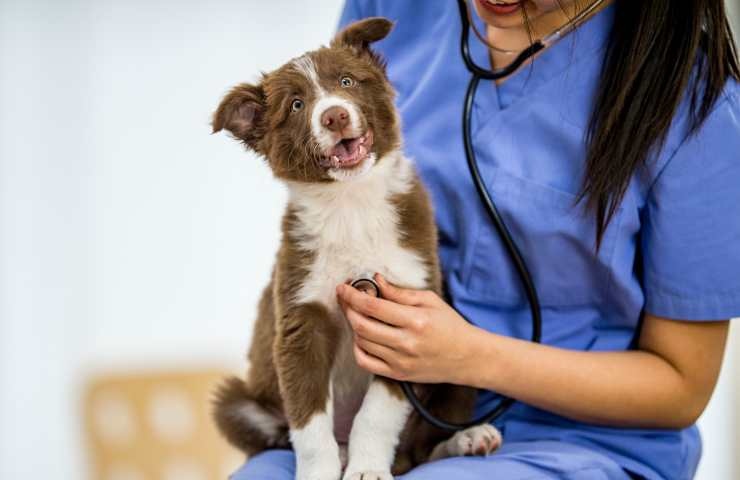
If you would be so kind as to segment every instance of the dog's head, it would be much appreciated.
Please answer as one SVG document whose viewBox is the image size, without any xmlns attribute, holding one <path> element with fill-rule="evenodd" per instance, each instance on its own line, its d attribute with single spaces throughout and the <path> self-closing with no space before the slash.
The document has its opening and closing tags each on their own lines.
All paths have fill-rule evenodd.
<svg viewBox="0 0 740 480">
<path fill-rule="evenodd" d="M 386 37 L 393 25 L 388 19 L 377 17 L 356 22 L 338 34 L 329 46 L 307 53 L 264 75 L 258 84 L 241 84 L 233 88 L 222 101 L 213 117 L 213 131 L 227 130 L 248 147 L 266 158 L 276 176 L 288 180 L 304 182 L 334 181 L 355 178 L 368 171 L 386 154 L 400 146 L 399 124 L 393 103 L 394 92 L 386 76 L 384 61 L 370 49 L 370 44 Z"/>
</svg>

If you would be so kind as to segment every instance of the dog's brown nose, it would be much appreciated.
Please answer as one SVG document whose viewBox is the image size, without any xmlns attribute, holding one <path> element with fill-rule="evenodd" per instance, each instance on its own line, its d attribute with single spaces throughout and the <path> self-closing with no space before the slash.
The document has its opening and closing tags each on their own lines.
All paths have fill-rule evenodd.
<svg viewBox="0 0 740 480">
<path fill-rule="evenodd" d="M 340 132 L 349 124 L 349 114 L 345 108 L 338 106 L 332 106 L 321 115 L 321 122 L 324 127 L 333 132 Z"/>
</svg>

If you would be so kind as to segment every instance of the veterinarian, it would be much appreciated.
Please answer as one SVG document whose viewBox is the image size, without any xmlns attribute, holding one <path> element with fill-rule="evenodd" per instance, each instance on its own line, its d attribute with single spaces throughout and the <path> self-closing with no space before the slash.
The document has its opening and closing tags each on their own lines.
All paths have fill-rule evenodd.
<svg viewBox="0 0 740 480">
<path fill-rule="evenodd" d="M 478 411 L 484 411 L 497 401 L 496 391 L 517 401 L 495 424 L 504 435 L 503 447 L 488 457 L 457 457 L 423 465 L 401 478 L 406 479 L 691 479 L 701 456 L 701 439 L 694 423 L 708 403 L 720 370 L 731 316 L 740 316 L 740 73 L 722 0 L 603 1 L 589 18 L 505 79 L 480 83 L 473 107 L 472 140 L 481 173 L 531 271 L 542 305 L 542 345 L 526 341 L 531 333 L 530 311 L 518 279 L 481 202 L 466 167 L 461 131 L 462 103 L 470 75 L 460 55 L 461 24 L 456 1 L 347 0 L 341 25 L 369 16 L 385 16 L 397 22 L 393 33 L 375 47 L 388 60 L 388 75 L 398 91 L 406 145 L 433 197 L 440 237 L 440 254 L 448 295 L 444 300 L 431 293 L 399 289 L 378 278 L 384 300 L 374 300 L 346 286 L 336 289 L 356 336 L 355 357 L 360 366 L 374 373 L 401 380 L 465 384 L 480 388 Z M 534 0 L 498 6 L 470 0 L 471 18 L 486 44 L 471 35 L 470 52 L 478 65 L 502 68 L 533 41 L 569 23 L 590 2 L 569 0 Z M 240 480 L 293 478 L 294 460 L 290 451 L 276 450 L 260 453 L 232 478 Z"/>
</svg>

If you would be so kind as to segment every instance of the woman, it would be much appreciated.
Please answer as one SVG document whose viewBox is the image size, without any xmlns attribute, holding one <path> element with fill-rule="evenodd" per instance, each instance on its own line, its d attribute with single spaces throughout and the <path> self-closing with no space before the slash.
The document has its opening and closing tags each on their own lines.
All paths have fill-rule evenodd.
<svg viewBox="0 0 740 480">
<path fill-rule="evenodd" d="M 740 314 L 740 71 L 721 0 L 603 1 L 592 18 L 499 84 L 481 83 L 474 107 L 472 136 L 481 171 L 532 272 L 543 308 L 543 345 L 520 340 L 530 335 L 529 310 L 518 280 L 479 200 L 465 164 L 460 127 L 462 100 L 469 77 L 459 53 L 460 22 L 455 1 L 348 0 L 340 23 L 378 15 L 397 20 L 395 31 L 376 48 L 387 58 L 389 76 L 398 90 L 407 148 L 433 196 L 440 234 L 440 252 L 450 304 L 432 294 L 399 289 L 379 279 L 385 300 L 377 304 L 376 320 L 364 314 L 357 291 L 339 286 L 338 295 L 356 335 L 355 355 L 360 366 L 376 374 L 404 380 L 466 384 L 481 388 L 479 411 L 487 410 L 496 400 L 491 390 L 515 398 L 517 403 L 495 423 L 504 434 L 504 445 L 492 456 L 453 458 L 420 466 L 403 479 L 629 479 L 688 479 L 694 475 L 702 445 L 694 423 L 705 407 L 718 377 L 730 318 Z M 474 39 L 470 44 L 477 64 L 503 67 L 527 45 L 564 24 L 590 2 L 531 0 L 514 5 L 492 5 L 476 0 L 473 19 L 493 49 Z M 288 451 L 268 451 L 254 458 L 234 478 L 238 480 L 292 478 L 293 458 Z"/>
</svg>

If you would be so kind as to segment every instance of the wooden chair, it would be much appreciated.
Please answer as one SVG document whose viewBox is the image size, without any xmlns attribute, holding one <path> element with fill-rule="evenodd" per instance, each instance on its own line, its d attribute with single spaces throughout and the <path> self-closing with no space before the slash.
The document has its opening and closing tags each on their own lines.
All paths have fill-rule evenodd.
<svg viewBox="0 0 740 480">
<path fill-rule="evenodd" d="M 244 457 L 231 447 L 220 437 L 210 416 L 210 402 L 214 384 L 226 374 L 222 371 L 204 371 L 116 374 L 99 376 L 89 381 L 84 400 L 84 421 L 89 454 L 91 480 L 224 480 L 244 461 Z"/>
</svg>

